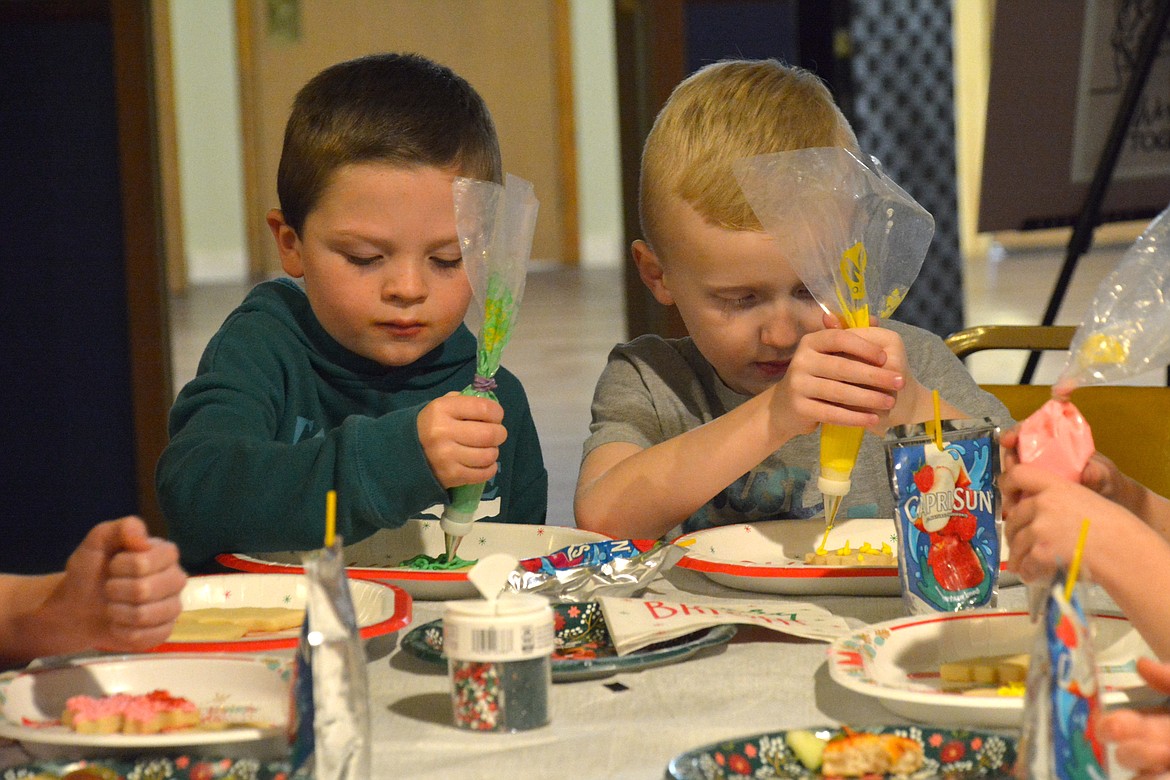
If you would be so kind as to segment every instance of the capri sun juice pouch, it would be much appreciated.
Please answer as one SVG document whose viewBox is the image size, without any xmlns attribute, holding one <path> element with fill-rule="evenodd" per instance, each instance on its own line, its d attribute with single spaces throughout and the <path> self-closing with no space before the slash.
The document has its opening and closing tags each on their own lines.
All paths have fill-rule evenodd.
<svg viewBox="0 0 1170 780">
<path fill-rule="evenodd" d="M 1030 588 L 1031 611 L 1039 623 L 1032 648 L 1027 681 L 1018 776 L 1030 778 L 1052 778 L 1060 780 L 1103 780 L 1109 776 L 1107 755 L 1103 741 L 1098 737 L 1096 724 L 1102 712 L 1091 626 L 1076 589 L 1067 594 L 1060 576 L 1047 587 Z"/>
<path fill-rule="evenodd" d="M 307 585 L 305 618 L 296 654 L 291 699 L 290 736 L 290 763 L 298 777 L 308 773 L 316 780 L 367 780 L 370 775 L 370 717 L 366 660 L 344 562 L 342 537 L 336 535 L 333 544 L 303 555 Z"/>
<path fill-rule="evenodd" d="M 999 457 L 998 428 L 989 420 L 943 420 L 943 450 L 939 448 L 924 423 L 893 428 L 886 438 L 887 463 L 895 502 L 895 525 L 899 544 L 898 559 L 903 598 L 909 614 L 944 613 L 995 605 L 1000 565 L 1000 537 L 999 496 L 995 483 Z"/>
</svg>

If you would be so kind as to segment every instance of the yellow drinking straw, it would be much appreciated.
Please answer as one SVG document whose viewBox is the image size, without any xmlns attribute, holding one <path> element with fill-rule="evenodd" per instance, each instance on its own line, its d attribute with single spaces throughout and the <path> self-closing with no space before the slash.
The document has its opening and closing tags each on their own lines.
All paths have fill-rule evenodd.
<svg viewBox="0 0 1170 780">
<path fill-rule="evenodd" d="M 944 448 L 942 433 L 940 406 L 940 398 L 938 390 L 932 390 L 932 395 L 934 418 L 934 438 L 936 446 L 940 451 Z"/>
<path fill-rule="evenodd" d="M 328 490 L 326 498 L 326 509 L 324 546 L 328 548 L 333 546 L 335 539 L 336 517 L 336 506 L 337 496 L 335 490 Z"/>
<path fill-rule="evenodd" d="M 1070 601 L 1078 578 L 1083 552 L 1089 527 L 1089 519 L 1085 518 L 1082 522 L 1078 538 L 1071 563 L 1068 572 L 1064 590 L 1064 596 L 1066 603 Z"/>
</svg>

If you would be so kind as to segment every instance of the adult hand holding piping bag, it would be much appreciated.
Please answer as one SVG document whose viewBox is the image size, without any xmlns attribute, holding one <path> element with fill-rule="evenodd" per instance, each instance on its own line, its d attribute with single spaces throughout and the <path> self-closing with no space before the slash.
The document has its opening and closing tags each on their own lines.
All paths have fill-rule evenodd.
<svg viewBox="0 0 1170 780">
<path fill-rule="evenodd" d="M 477 364 L 474 381 L 460 394 L 495 400 L 495 375 L 499 368 L 503 349 L 509 340 L 523 293 L 538 207 L 532 184 L 509 173 L 504 185 L 458 177 L 453 184 L 457 228 L 466 269 L 476 302 L 483 308 L 468 310 L 482 312 L 483 318 L 479 328 Z M 462 538 L 467 534 L 476 515 L 485 485 L 483 481 L 453 487 L 440 522 L 444 534 L 447 561 L 453 557 Z"/>
</svg>

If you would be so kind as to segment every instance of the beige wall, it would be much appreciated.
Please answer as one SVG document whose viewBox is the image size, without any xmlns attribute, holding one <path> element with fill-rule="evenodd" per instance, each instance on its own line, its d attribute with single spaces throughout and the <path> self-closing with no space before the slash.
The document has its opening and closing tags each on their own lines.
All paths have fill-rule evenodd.
<svg viewBox="0 0 1170 780">
<path fill-rule="evenodd" d="M 541 204 L 533 251 L 533 258 L 573 261 L 576 250 L 566 242 L 563 214 L 565 200 L 562 149 L 558 133 L 559 107 L 555 53 L 555 0 L 395 0 L 300 0 L 301 36 L 296 42 L 268 36 L 267 0 L 240 0 L 249 16 L 240 22 L 245 107 L 245 136 L 255 139 L 249 157 L 254 159 L 255 191 L 247 201 L 249 231 L 264 229 L 264 211 L 277 205 L 275 182 L 284 125 L 295 93 L 313 75 L 334 62 L 377 51 L 409 51 L 421 54 L 453 68 L 481 93 L 493 114 L 500 138 L 505 171 L 532 181 Z M 274 272 L 280 268 L 270 237 L 250 241 L 253 253 L 262 252 L 261 270 Z"/>
<path fill-rule="evenodd" d="M 964 255 L 985 253 L 991 236 L 976 232 L 980 191 L 980 184 L 990 72 L 990 42 L 995 0 L 967 0 L 953 5 L 953 42 L 956 145 L 960 246 Z"/>
<path fill-rule="evenodd" d="M 996 0 L 964 0 L 953 4 L 954 77 L 960 245 L 964 256 L 983 255 L 994 242 L 1008 249 L 1057 248 L 1067 246 L 1072 228 L 1025 231 L 977 232 L 984 145 L 992 51 L 991 44 Z M 1123 245 L 1132 243 L 1145 227 L 1145 222 L 1123 222 L 1102 225 L 1095 230 L 1094 245 Z"/>
</svg>

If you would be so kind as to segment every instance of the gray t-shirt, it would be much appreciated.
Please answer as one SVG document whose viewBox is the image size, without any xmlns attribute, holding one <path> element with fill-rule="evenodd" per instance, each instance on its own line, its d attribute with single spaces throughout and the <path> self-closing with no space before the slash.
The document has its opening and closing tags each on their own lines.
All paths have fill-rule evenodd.
<svg viewBox="0 0 1170 780">
<path fill-rule="evenodd" d="M 622 441 L 648 448 L 709 422 L 749 399 L 726 386 L 689 338 L 667 339 L 648 334 L 613 349 L 595 390 L 589 438 L 583 446 L 583 458 L 600 445 Z M 667 537 L 719 525 L 780 519 L 813 517 L 823 512 L 823 499 L 816 482 L 819 470 L 819 432 L 793 438 L 757 466 L 718 493 Z M 882 324 L 902 337 L 914 376 L 925 388 L 938 389 L 942 398 L 972 418 L 988 418 L 1004 428 L 1012 423 L 1008 410 L 994 396 L 982 390 L 942 340 L 928 331 L 892 320 Z M 894 504 L 882 438 L 866 432 L 853 473 L 850 493 L 843 499 L 839 517 L 894 517 Z"/>
</svg>

